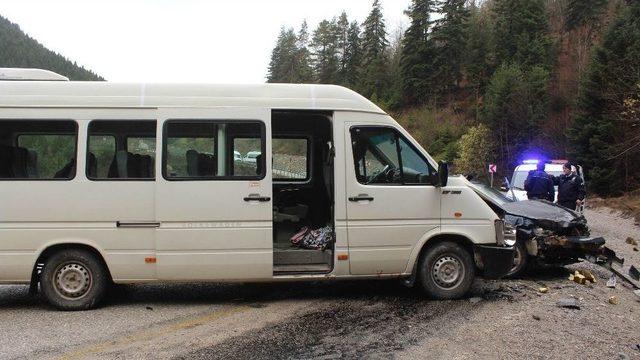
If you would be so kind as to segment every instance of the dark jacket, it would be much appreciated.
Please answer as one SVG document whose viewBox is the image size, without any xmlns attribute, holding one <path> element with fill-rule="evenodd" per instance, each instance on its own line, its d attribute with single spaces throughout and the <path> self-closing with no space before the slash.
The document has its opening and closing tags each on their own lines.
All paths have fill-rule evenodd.
<svg viewBox="0 0 640 360">
<path fill-rule="evenodd" d="M 555 194 L 554 183 L 552 177 L 543 171 L 535 170 L 531 170 L 528 175 L 527 179 L 525 181 L 524 188 L 526 191 L 529 199 L 545 199 L 550 201 L 554 201 Z"/>
<path fill-rule="evenodd" d="M 584 200 L 586 194 L 585 187 L 583 180 L 577 175 L 572 173 L 573 174 L 567 175 L 563 174 L 559 176 L 554 178 L 554 182 L 558 185 L 558 203 L 575 203 L 577 199 Z"/>
</svg>

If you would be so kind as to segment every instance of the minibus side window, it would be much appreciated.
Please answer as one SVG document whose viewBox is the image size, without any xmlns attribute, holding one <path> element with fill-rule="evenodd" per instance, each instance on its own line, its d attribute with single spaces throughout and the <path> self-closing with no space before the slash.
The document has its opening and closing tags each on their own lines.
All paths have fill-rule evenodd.
<svg viewBox="0 0 640 360">
<path fill-rule="evenodd" d="M 73 121 L 39 120 L 35 121 L 15 120 L 0 120 L 0 180 L 69 180 L 75 178 L 76 168 L 77 124 Z"/>
<path fill-rule="evenodd" d="M 355 170 L 358 181 L 363 184 L 382 184 L 427 185 L 432 184 L 432 175 L 436 172 L 429 164 L 403 136 L 394 129 L 386 127 L 353 127 L 351 131 Z"/>
<path fill-rule="evenodd" d="M 89 123 L 86 168 L 87 179 L 96 180 L 155 180 L 155 144 L 156 120 L 94 120 Z"/>
<path fill-rule="evenodd" d="M 250 121 L 241 121 L 233 122 L 201 120 L 168 120 L 164 126 L 164 160 L 163 169 L 164 177 L 169 180 L 217 180 L 262 179 L 264 175 L 264 167 L 265 129 L 262 123 Z"/>
</svg>

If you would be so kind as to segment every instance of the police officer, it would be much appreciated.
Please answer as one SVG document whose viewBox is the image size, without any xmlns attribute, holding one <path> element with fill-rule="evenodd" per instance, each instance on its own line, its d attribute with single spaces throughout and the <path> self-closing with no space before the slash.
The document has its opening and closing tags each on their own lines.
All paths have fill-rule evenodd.
<svg viewBox="0 0 640 360">
<path fill-rule="evenodd" d="M 554 178 L 554 182 L 558 185 L 558 204 L 569 209 L 574 210 L 581 204 L 585 197 L 586 193 L 584 183 L 580 177 L 571 170 L 571 164 L 567 162 L 563 166 L 563 174 Z"/>
<path fill-rule="evenodd" d="M 533 200 L 538 199 L 542 199 L 554 202 L 555 193 L 554 182 L 551 176 L 544 171 L 545 165 L 543 162 L 538 162 L 536 170 L 531 170 L 529 173 L 524 185 L 524 189 L 526 190 L 528 199 Z"/>
</svg>

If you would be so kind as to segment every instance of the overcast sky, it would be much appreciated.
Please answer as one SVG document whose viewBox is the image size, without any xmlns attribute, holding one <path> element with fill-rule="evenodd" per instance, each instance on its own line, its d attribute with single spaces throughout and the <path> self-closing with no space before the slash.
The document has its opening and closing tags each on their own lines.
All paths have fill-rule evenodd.
<svg viewBox="0 0 640 360">
<path fill-rule="evenodd" d="M 20 26 L 22 30 L 48 48 L 92 70 L 110 81 L 123 82 L 199 82 L 222 83 L 255 83 L 264 82 L 271 51 L 282 25 L 298 28 L 301 22 L 306 18 L 311 32 L 320 20 L 337 16 L 345 9 L 350 19 L 362 23 L 371 9 L 371 0 L 0 0 L 0 14 Z M 381 0 L 389 33 L 400 27 L 406 27 L 408 20 L 403 14 L 411 0 Z"/>
</svg>

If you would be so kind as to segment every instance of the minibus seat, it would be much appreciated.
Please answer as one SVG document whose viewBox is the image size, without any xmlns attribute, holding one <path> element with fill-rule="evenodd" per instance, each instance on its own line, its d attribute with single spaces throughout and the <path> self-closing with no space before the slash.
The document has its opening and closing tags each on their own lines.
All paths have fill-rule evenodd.
<svg viewBox="0 0 640 360">
<path fill-rule="evenodd" d="M 29 178 L 37 178 L 39 177 L 37 164 L 38 160 L 38 155 L 35 151 L 31 150 L 27 150 L 27 174 Z"/>
<path fill-rule="evenodd" d="M 12 149 L 11 166 L 14 179 L 15 178 L 28 178 L 28 172 L 27 168 L 29 153 L 26 148 L 18 147 L 13 147 Z"/>
<path fill-rule="evenodd" d="M 187 172 L 189 176 L 199 176 L 198 169 L 198 157 L 199 153 L 197 151 L 190 149 L 185 154 L 187 162 Z"/>
<path fill-rule="evenodd" d="M 73 176 L 71 175 L 75 173 L 75 158 L 72 158 L 62 169 L 55 173 L 54 178 L 58 179 L 61 178 L 66 178 L 68 179 L 72 177 Z"/>
<path fill-rule="evenodd" d="M 153 178 L 154 171 L 153 166 L 153 158 L 148 155 L 134 154 L 129 160 L 129 176 L 135 178 Z"/>
<path fill-rule="evenodd" d="M 187 161 L 187 172 L 189 176 L 214 176 L 215 174 L 216 164 L 214 156 L 209 154 L 200 153 L 190 148 L 185 154 Z"/>
<path fill-rule="evenodd" d="M 124 150 L 118 150 L 116 153 L 110 165 L 108 173 L 108 178 L 153 178 L 154 170 L 153 158 L 148 155 L 133 154 Z"/>
<path fill-rule="evenodd" d="M 256 173 L 257 175 L 261 175 L 263 172 L 263 154 L 259 154 L 261 155 L 256 156 Z"/>
<path fill-rule="evenodd" d="M 0 146 L 0 178 L 12 178 L 13 174 L 11 165 L 12 159 L 12 147 L 8 146 Z"/>
<path fill-rule="evenodd" d="M 88 155 L 87 170 L 87 175 L 91 178 L 96 178 L 97 176 L 97 160 L 95 154 L 91 152 L 90 151 Z"/>
</svg>

